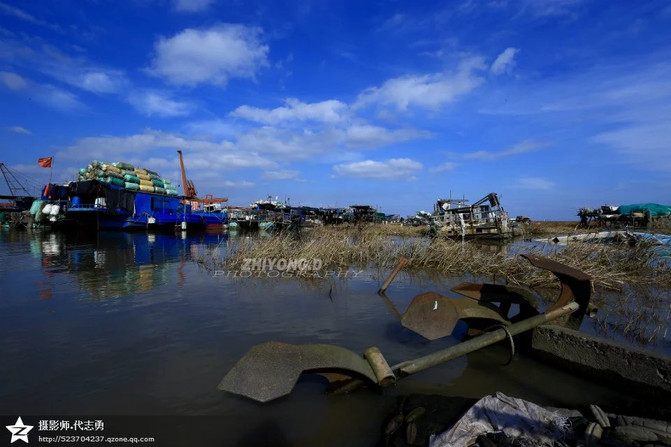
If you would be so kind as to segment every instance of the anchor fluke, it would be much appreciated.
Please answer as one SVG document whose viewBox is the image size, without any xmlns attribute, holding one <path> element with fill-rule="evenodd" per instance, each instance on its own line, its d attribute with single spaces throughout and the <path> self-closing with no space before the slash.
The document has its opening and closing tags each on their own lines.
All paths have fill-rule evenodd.
<svg viewBox="0 0 671 447">
<path fill-rule="evenodd" d="M 291 393 L 300 375 L 304 372 L 339 372 L 338 378 L 364 377 L 377 384 L 378 380 L 369 362 L 360 355 L 339 346 L 320 344 L 296 345 L 274 341 L 270 341 L 252 347 L 236 364 L 221 381 L 217 389 L 245 396 L 254 400 L 265 402 L 287 395 Z"/>
</svg>

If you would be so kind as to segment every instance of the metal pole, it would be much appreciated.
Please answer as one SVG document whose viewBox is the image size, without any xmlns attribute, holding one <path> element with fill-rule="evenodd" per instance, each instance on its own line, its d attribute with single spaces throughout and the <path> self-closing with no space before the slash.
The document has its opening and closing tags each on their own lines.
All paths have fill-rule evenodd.
<svg viewBox="0 0 671 447">
<path fill-rule="evenodd" d="M 383 294 L 400 271 L 408 262 L 406 258 L 401 257 L 398 263 L 389 276 L 385 281 L 382 286 L 378 291 L 378 294 Z"/>
<path fill-rule="evenodd" d="M 534 316 L 506 327 L 506 329 L 499 329 L 493 332 L 484 334 L 459 344 L 416 359 L 406 361 L 390 367 L 398 379 L 421 371 L 493 344 L 506 338 L 509 334 L 513 336 L 532 329 L 543 324 L 572 313 L 579 309 L 579 305 L 574 301 L 558 309 Z M 355 390 L 367 383 L 360 379 L 354 379 L 331 391 L 332 394 L 342 394 Z"/>
<path fill-rule="evenodd" d="M 540 325 L 569 314 L 577 310 L 579 306 L 576 302 L 572 302 L 563 307 L 543 314 L 540 314 L 498 330 L 484 334 L 459 344 L 416 359 L 400 363 L 392 367 L 395 373 L 405 376 L 421 371 L 485 347 L 505 339 L 509 334 L 513 336 L 532 329 Z"/>
</svg>

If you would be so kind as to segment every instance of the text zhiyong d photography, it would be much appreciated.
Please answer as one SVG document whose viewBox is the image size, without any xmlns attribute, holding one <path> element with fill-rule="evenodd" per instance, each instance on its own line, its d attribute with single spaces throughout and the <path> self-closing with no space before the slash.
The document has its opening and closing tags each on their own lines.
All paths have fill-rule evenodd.
<svg viewBox="0 0 671 447">
<path fill-rule="evenodd" d="M 215 277 L 238 278 L 317 278 L 356 278 L 363 273 L 363 270 L 343 269 L 338 269 L 328 270 L 323 268 L 324 262 L 318 258 L 301 258 L 297 259 L 293 258 L 244 258 L 238 269 L 216 270 L 212 273 Z"/>
</svg>

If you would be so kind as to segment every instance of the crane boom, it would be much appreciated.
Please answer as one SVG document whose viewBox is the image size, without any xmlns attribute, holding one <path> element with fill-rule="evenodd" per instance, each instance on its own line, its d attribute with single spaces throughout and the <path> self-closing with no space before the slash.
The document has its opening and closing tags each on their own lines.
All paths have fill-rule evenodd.
<svg viewBox="0 0 671 447">
<path fill-rule="evenodd" d="M 179 155 L 183 187 L 184 191 L 184 196 L 188 198 L 197 198 L 197 192 L 193 183 L 193 182 L 187 179 L 184 166 L 183 159 L 182 150 L 177 150 Z"/>
<path fill-rule="evenodd" d="M 9 211 L 13 210 L 17 211 L 28 210 L 35 199 L 17 177 L 4 163 L 0 163 L 0 171 L 9 191 L 9 195 L 3 194 L 0 195 L 0 200 L 5 200 L 9 202 L 0 202 L 0 208 L 5 211 Z"/>
<path fill-rule="evenodd" d="M 30 197 L 30 194 L 17 178 L 9 169 L 4 163 L 0 163 L 0 171 L 2 174 L 9 189 L 11 197 Z M 22 191 L 25 194 L 21 194 Z"/>
<path fill-rule="evenodd" d="M 223 203 L 229 200 L 226 198 L 214 198 L 212 194 L 207 194 L 204 199 L 199 199 L 194 183 L 186 177 L 185 169 L 183 159 L 183 155 L 181 150 L 177 150 L 179 157 L 184 193 L 184 197 L 190 200 L 194 209 L 198 209 L 199 202 L 205 205 L 210 205 L 216 203 Z"/>
</svg>

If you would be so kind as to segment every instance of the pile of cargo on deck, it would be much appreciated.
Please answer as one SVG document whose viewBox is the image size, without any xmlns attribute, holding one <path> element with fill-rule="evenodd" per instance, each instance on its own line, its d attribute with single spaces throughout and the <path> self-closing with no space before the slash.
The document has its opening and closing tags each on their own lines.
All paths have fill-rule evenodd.
<svg viewBox="0 0 671 447">
<path fill-rule="evenodd" d="M 135 168 L 133 165 L 122 162 L 106 163 L 94 161 L 85 168 L 79 169 L 78 181 L 95 180 L 116 185 L 130 191 L 138 191 L 175 196 L 179 195 L 173 183 L 169 179 L 163 178 L 157 173 L 148 169 Z"/>
</svg>

